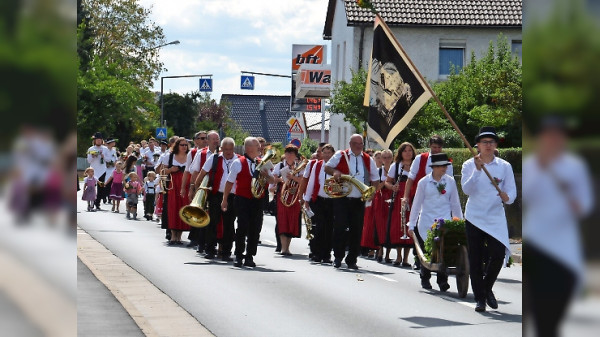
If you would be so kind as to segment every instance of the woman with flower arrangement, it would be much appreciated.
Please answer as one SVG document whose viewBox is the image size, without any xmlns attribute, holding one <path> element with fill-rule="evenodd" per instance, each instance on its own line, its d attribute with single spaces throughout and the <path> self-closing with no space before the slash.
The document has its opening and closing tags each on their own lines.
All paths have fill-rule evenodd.
<svg viewBox="0 0 600 337">
<path fill-rule="evenodd" d="M 512 166 L 506 161 L 495 156 L 495 152 L 499 138 L 494 127 L 482 127 L 475 140 L 480 154 L 464 162 L 461 181 L 463 190 L 469 197 L 465 208 L 466 230 L 470 270 L 471 286 L 475 295 L 476 305 L 475 310 L 479 312 L 485 311 L 487 303 L 493 310 L 498 307 L 492 288 L 501 269 L 510 255 L 507 222 L 504 209 L 504 204 L 510 204 L 516 199 L 516 188 Z M 502 192 L 499 192 L 482 169 L 483 164 Z"/>
<path fill-rule="evenodd" d="M 446 174 L 447 165 L 451 165 L 448 156 L 444 153 L 431 154 L 431 164 L 432 172 L 423 177 L 418 183 L 416 192 L 411 211 L 408 225 L 409 229 L 409 235 L 413 237 L 413 230 L 421 248 L 424 250 L 424 242 L 427 237 L 427 231 L 437 218 L 448 219 L 455 217 L 462 219 L 463 216 L 456 184 L 454 178 Z M 425 289 L 433 289 L 430 283 L 431 271 L 425 268 L 420 269 L 421 286 Z M 448 275 L 441 272 L 437 272 L 437 282 L 441 291 L 446 292 L 450 287 L 447 281 Z"/>
</svg>

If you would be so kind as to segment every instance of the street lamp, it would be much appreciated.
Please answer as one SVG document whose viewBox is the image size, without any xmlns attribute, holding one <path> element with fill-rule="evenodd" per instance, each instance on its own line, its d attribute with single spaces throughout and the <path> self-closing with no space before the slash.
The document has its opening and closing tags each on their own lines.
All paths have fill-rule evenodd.
<svg viewBox="0 0 600 337">
<path fill-rule="evenodd" d="M 180 41 L 178 40 L 174 40 L 176 41 L 173 41 L 160 45 L 147 49 L 148 50 L 152 50 L 156 49 L 169 45 L 173 45 L 180 44 Z"/>
</svg>

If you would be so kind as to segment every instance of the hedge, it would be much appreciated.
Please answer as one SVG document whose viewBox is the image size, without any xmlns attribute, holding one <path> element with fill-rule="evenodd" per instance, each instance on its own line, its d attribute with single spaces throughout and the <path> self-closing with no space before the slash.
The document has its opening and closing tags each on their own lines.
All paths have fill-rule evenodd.
<svg viewBox="0 0 600 337">
<path fill-rule="evenodd" d="M 512 165 L 513 171 L 516 174 L 520 174 L 522 171 L 522 148 L 499 148 L 499 157 L 507 161 Z M 462 168 L 462 164 L 468 159 L 472 158 L 472 154 L 468 149 L 464 148 L 444 148 L 444 152 L 453 160 L 453 166 L 454 174 L 460 175 Z M 419 149 L 417 153 L 421 153 L 429 151 L 428 147 L 427 149 Z"/>
</svg>

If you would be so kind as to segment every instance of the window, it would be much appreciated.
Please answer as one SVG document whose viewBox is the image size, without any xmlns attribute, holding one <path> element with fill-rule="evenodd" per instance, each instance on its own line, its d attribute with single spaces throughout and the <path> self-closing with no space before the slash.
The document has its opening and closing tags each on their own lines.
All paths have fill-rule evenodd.
<svg viewBox="0 0 600 337">
<path fill-rule="evenodd" d="M 450 74 L 452 65 L 454 65 L 456 73 L 461 70 L 463 66 L 465 48 L 448 47 L 444 47 L 440 46 L 439 53 L 439 76 L 446 76 Z"/>
<path fill-rule="evenodd" d="M 521 62 L 522 58 L 522 41 L 520 40 L 512 40 L 511 48 L 512 52 L 512 54 L 518 57 Z"/>
</svg>

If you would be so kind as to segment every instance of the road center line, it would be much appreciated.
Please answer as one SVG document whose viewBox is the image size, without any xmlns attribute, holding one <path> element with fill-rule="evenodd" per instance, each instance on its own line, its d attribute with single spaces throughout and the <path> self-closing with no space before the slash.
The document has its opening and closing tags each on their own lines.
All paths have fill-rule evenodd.
<svg viewBox="0 0 600 337">
<path fill-rule="evenodd" d="M 399 282 L 395 280 L 384 276 L 373 274 L 372 276 L 391 282 Z"/>
</svg>

